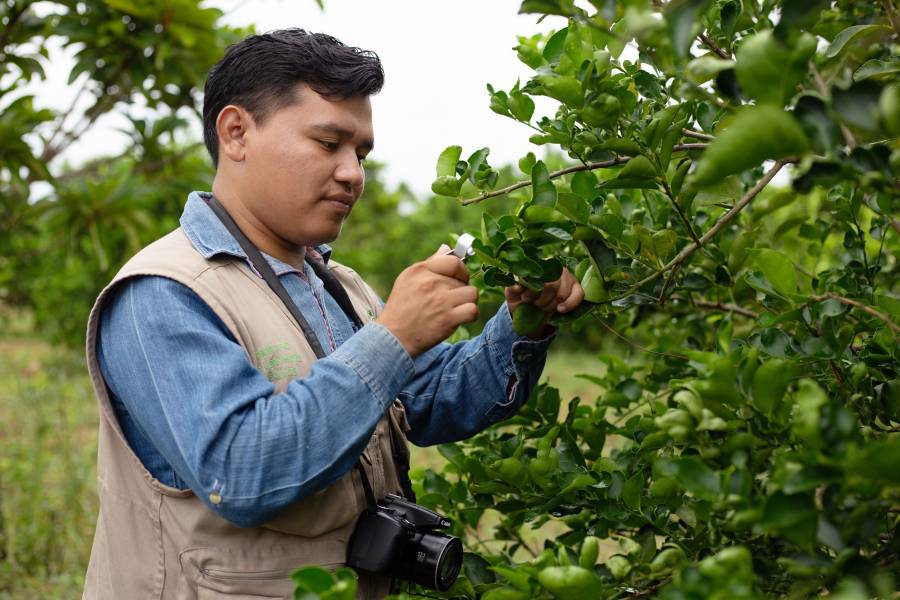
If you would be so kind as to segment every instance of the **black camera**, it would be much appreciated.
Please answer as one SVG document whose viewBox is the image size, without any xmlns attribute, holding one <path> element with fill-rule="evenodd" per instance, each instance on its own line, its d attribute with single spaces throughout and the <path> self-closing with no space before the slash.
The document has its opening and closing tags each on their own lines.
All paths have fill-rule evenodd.
<svg viewBox="0 0 900 600">
<path fill-rule="evenodd" d="M 348 546 L 347 563 L 352 568 L 412 581 L 426 587 L 443 591 L 449 589 L 459 575 L 463 560 L 463 549 L 459 538 L 435 532 L 450 527 L 450 521 L 442 515 L 393 494 L 388 494 L 372 508 L 367 508 L 360 516 Z"/>
</svg>

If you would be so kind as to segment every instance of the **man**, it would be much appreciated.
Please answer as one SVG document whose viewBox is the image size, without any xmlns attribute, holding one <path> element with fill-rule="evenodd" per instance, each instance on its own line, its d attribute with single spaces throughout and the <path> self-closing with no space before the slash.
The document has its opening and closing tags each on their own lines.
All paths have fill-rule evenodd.
<svg viewBox="0 0 900 600">
<path fill-rule="evenodd" d="M 99 297 L 90 318 L 87 347 L 89 366 L 101 410 L 98 462 L 100 512 L 85 588 L 85 598 L 292 598 L 289 572 L 304 564 L 340 565 L 345 559 L 347 542 L 365 502 L 360 469 L 378 496 L 403 492 L 405 437 L 422 446 L 466 438 L 517 410 L 539 377 L 552 333 L 543 326 L 526 338 L 513 334 L 509 310 L 531 301 L 549 314 L 576 308 L 584 294 L 569 272 L 537 295 L 509 288 L 506 302 L 477 338 L 454 345 L 440 343 L 460 325 L 477 319 L 476 294 L 463 264 L 445 248 L 401 273 L 384 305 L 353 271 L 332 261 L 327 243 L 335 240 L 364 187 L 363 161 L 374 145 L 369 95 L 379 92 L 384 79 L 378 57 L 320 34 L 289 29 L 251 37 L 230 48 L 209 74 L 204 103 L 204 138 L 217 169 L 211 194 L 191 193 L 178 228 L 131 259 Z M 212 208 L 217 200 L 265 258 L 310 328 L 308 337 Z M 326 288 L 316 269 L 326 269 L 342 286 L 361 321 L 358 325 Z M 387 579 L 361 573 L 359 597 L 377 598 L 387 594 Z M 312 336 L 328 355 L 316 360 Z"/>
</svg>

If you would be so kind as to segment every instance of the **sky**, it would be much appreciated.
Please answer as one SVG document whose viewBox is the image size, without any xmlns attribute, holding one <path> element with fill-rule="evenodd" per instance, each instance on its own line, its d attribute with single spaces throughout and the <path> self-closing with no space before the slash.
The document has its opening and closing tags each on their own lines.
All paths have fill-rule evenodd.
<svg viewBox="0 0 900 600">
<path fill-rule="evenodd" d="M 532 72 L 516 58 L 517 35 L 530 35 L 564 27 L 564 19 L 552 16 L 537 24 L 537 15 L 518 15 L 519 0 L 325 0 L 325 11 L 320 11 L 313 0 L 211 0 L 204 4 L 224 10 L 226 23 L 238 26 L 254 24 L 259 32 L 288 27 L 300 27 L 333 35 L 345 43 L 378 52 L 385 71 L 385 85 L 381 93 L 372 98 L 376 148 L 370 157 L 388 165 L 384 175 L 389 187 L 404 182 L 419 196 L 428 195 L 438 155 L 448 145 L 462 145 L 464 157 L 485 145 L 491 148 L 490 163 L 496 166 L 515 162 L 530 150 L 542 151 L 529 145 L 528 138 L 533 130 L 490 111 L 486 83 L 491 83 L 498 89 L 509 89 L 520 77 L 524 83 Z M 127 123 L 120 114 L 102 118 L 77 144 L 73 144 L 59 160 L 76 166 L 91 157 L 112 153 L 125 147 L 128 138 L 120 131 Z M 78 82 L 69 87 L 66 82 L 72 63 L 71 55 L 56 49 L 52 54 L 48 77 L 35 91 L 37 105 L 66 109 L 72 101 Z M 554 102 L 538 98 L 536 117 L 554 112 Z"/>
</svg>

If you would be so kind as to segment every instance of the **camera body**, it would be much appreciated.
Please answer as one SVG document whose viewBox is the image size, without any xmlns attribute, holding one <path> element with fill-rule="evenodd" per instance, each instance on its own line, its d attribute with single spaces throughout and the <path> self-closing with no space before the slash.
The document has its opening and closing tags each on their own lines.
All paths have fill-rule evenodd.
<svg viewBox="0 0 900 600">
<path fill-rule="evenodd" d="M 367 508 L 360 516 L 348 546 L 347 565 L 355 569 L 391 576 L 412 581 L 429 588 L 445 591 L 454 583 L 461 569 L 463 555 L 462 544 L 458 538 L 436 532 L 451 526 L 450 521 L 442 515 L 393 494 L 388 494 L 372 508 Z"/>
</svg>

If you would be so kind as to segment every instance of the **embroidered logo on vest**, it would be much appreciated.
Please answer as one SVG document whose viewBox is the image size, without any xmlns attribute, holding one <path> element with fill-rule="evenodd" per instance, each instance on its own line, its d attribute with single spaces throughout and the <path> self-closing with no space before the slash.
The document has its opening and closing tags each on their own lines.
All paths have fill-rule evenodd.
<svg viewBox="0 0 900 600">
<path fill-rule="evenodd" d="M 300 354 L 292 352 L 288 342 L 283 342 L 266 346 L 256 350 L 255 355 L 258 367 L 271 382 L 289 378 L 296 378 L 299 374 L 299 366 L 302 361 Z"/>
</svg>

